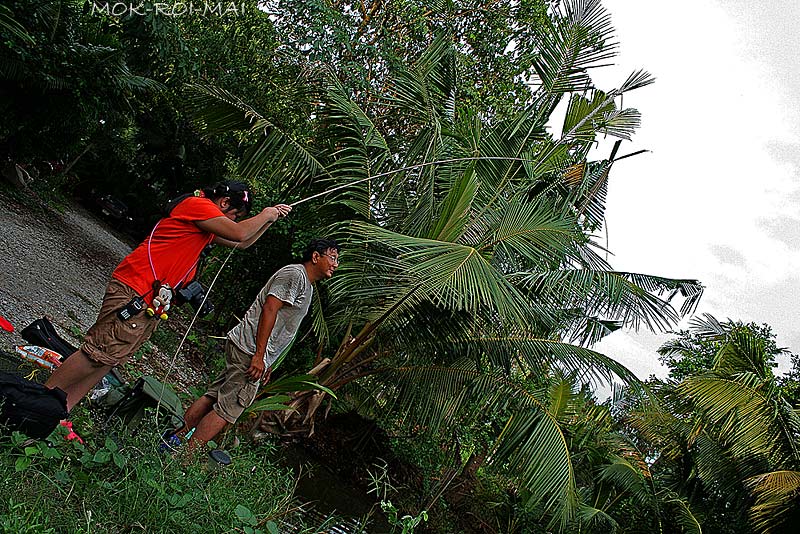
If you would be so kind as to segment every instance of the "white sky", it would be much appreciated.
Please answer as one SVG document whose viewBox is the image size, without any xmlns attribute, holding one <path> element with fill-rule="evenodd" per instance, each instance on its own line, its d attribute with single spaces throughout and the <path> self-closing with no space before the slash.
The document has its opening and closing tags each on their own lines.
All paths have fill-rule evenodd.
<svg viewBox="0 0 800 534">
<path fill-rule="evenodd" d="M 800 34 L 794 27 L 800 20 L 800 2 L 789 0 L 754 2 L 749 0 L 650 2 L 630 0 L 603 0 L 603 4 L 611 14 L 621 48 L 616 66 L 596 71 L 592 76 L 599 88 L 617 88 L 630 72 L 643 67 L 657 78 L 655 84 L 626 95 L 624 105 L 642 111 L 642 127 L 630 142 L 623 143 L 619 155 L 645 148 L 653 152 L 619 162 L 611 171 L 607 212 L 611 263 L 616 269 L 700 280 L 707 287 L 697 313 L 712 313 L 718 318 L 771 324 L 781 346 L 800 352 L 800 196 Z M 622 362 L 643 379 L 652 373 L 665 377 L 654 350 L 671 336 L 617 332 L 595 347 Z M 602 146 L 595 157 L 608 157 L 610 147 Z"/>
</svg>

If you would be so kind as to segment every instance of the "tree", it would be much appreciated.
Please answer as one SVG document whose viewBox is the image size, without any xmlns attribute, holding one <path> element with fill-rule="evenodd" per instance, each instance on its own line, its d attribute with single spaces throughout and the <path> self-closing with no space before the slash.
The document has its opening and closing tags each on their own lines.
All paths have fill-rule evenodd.
<svg viewBox="0 0 800 534">
<path fill-rule="evenodd" d="M 669 378 L 680 381 L 690 376 L 699 374 L 712 369 L 718 352 L 728 340 L 729 335 L 733 332 L 740 332 L 763 341 L 767 356 L 766 365 L 776 367 L 775 359 L 778 355 L 787 354 L 788 350 L 777 347 L 775 336 L 768 324 L 758 325 L 752 322 L 747 324 L 739 322 L 728 321 L 720 323 L 712 315 L 704 314 L 705 320 L 714 329 L 708 330 L 700 328 L 700 322 L 694 330 L 682 330 L 676 333 L 677 337 L 661 346 L 658 350 L 660 362 L 670 368 Z"/>
<path fill-rule="evenodd" d="M 385 91 L 393 70 L 408 64 L 421 55 L 437 35 L 446 34 L 452 40 L 454 53 L 459 54 L 463 77 L 475 82 L 461 87 L 460 99 L 474 108 L 486 108 L 492 116 L 504 117 L 529 98 L 529 81 L 534 75 L 540 37 L 548 32 L 547 2 L 540 0 L 482 0 L 475 2 L 462 1 L 376 0 L 355 4 L 340 1 L 326 2 L 315 0 L 285 0 L 271 6 L 277 30 L 282 35 L 287 48 L 310 62 L 329 65 L 357 103 L 377 119 L 385 112 L 381 100 L 374 97 Z"/>
<path fill-rule="evenodd" d="M 5 119 L 0 127 L 0 152 L 14 161 L 61 159 L 68 161 L 79 155 L 92 138 L 108 135 L 115 126 L 124 129 L 128 122 L 127 107 L 137 94 L 158 91 L 163 87 L 154 80 L 137 74 L 131 70 L 116 35 L 103 31 L 103 20 L 86 15 L 84 2 L 76 0 L 15 0 L 4 7 L 3 12 L 12 12 L 15 22 L 26 31 L 22 35 L 14 24 L 0 24 L 2 43 L 0 47 L 0 108 Z"/>
<path fill-rule="evenodd" d="M 759 328 L 734 322 L 721 323 L 709 315 L 693 320 L 689 332 L 667 346 L 680 347 L 686 360 L 701 361 L 711 343 L 718 347 L 711 368 L 687 375 L 680 382 L 654 383 L 663 404 L 662 408 L 637 411 L 631 417 L 632 424 L 659 452 L 653 468 L 677 493 L 685 496 L 691 507 L 705 514 L 704 527 L 719 532 L 775 532 L 796 521 L 800 491 L 800 418 L 787 400 L 772 371 L 775 354 L 774 338 L 767 324 Z M 686 339 L 691 339 L 699 349 L 700 355 L 693 355 Z"/>
<path fill-rule="evenodd" d="M 320 382 L 368 414 L 391 413 L 400 421 L 436 432 L 451 425 L 475 425 L 485 411 L 509 410 L 510 415 L 496 432 L 486 466 L 509 474 L 524 491 L 527 505 L 564 528 L 575 516 L 579 503 L 574 467 L 561 425 L 549 408 L 511 378 L 516 371 L 536 376 L 555 368 L 576 374 L 581 381 L 617 376 L 632 384 L 638 381 L 624 366 L 587 346 L 619 327 L 667 328 L 695 306 L 703 290 L 699 282 L 613 271 L 590 235 L 603 224 L 604 192 L 616 152 L 607 160 L 589 161 L 589 153 L 599 133 L 628 139 L 638 124 L 638 112 L 615 104 L 621 95 L 649 84 L 653 79 L 643 71 L 632 74 L 618 89 L 606 92 L 593 87 L 587 70 L 608 60 L 612 48 L 609 18 L 597 1 L 574 1 L 557 8 L 534 61 L 540 86 L 507 118 L 462 103 L 463 72 L 452 36 L 442 32 L 410 66 L 396 69 L 386 92 L 376 95 L 394 113 L 378 123 L 369 116 L 333 71 L 315 77 L 319 103 L 314 130 L 308 140 L 298 138 L 232 94 L 213 87 L 194 86 L 199 122 L 212 132 L 236 127 L 252 144 L 239 168 L 244 175 L 265 175 L 295 186 L 309 183 L 311 190 L 344 185 L 313 212 L 344 243 L 342 267 L 313 308 L 313 326 L 320 343 L 315 370 Z M 323 392 L 297 395 L 290 405 L 297 411 L 263 422 L 274 430 L 297 435 L 313 432 L 315 418 L 328 400 Z M 560 137 L 546 131 L 554 109 L 565 98 L 569 104 Z M 679 313 L 670 303 L 680 295 L 686 299 Z"/>
</svg>

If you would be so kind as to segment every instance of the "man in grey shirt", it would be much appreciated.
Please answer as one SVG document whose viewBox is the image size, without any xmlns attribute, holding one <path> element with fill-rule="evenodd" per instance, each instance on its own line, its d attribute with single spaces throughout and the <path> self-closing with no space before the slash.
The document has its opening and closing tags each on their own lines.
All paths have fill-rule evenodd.
<svg viewBox="0 0 800 534">
<path fill-rule="evenodd" d="M 310 306 L 314 283 L 332 276 L 338 265 L 339 245 L 333 240 L 313 239 L 305 251 L 301 263 L 288 265 L 277 271 L 264 286 L 240 323 L 228 332 L 225 347 L 226 370 L 209 388 L 207 392 L 192 404 L 185 414 L 185 426 L 167 439 L 169 445 L 178 445 L 189 430 L 195 427 L 187 446 L 192 450 L 214 438 L 226 425 L 235 423 L 238 418 L 254 401 L 261 383 L 268 383 L 273 368 L 294 339 L 300 324 Z"/>
</svg>

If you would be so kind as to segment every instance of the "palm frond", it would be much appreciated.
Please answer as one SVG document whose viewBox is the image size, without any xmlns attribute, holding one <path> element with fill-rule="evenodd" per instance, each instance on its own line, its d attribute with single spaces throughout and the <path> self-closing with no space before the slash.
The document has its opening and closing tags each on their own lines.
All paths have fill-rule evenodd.
<svg viewBox="0 0 800 534">
<path fill-rule="evenodd" d="M 256 141 L 248 148 L 239 166 L 239 171 L 242 176 L 253 179 L 266 169 L 270 169 L 269 179 L 280 178 L 289 183 L 299 183 L 326 172 L 324 167 L 313 153 L 290 134 L 284 131 L 233 94 L 221 88 L 210 85 L 187 83 L 189 94 L 188 105 L 201 129 L 208 135 L 237 131 L 244 131 L 255 137 Z"/>
<path fill-rule="evenodd" d="M 673 492 L 669 492 L 662 498 L 662 502 L 672 511 L 672 516 L 677 523 L 683 530 L 687 534 L 702 534 L 702 528 L 700 522 L 687 503 L 685 499 L 681 498 Z"/>
<path fill-rule="evenodd" d="M 712 314 L 705 313 L 700 316 L 693 317 L 689 324 L 692 331 L 696 332 L 699 336 L 710 339 L 720 339 L 728 333 L 730 329 L 724 324 L 719 322 Z"/>
<path fill-rule="evenodd" d="M 577 307 L 590 310 L 611 320 L 620 321 L 627 327 L 637 328 L 644 326 L 653 331 L 665 331 L 674 326 L 682 315 L 688 314 L 696 307 L 703 292 L 703 287 L 697 280 L 673 279 L 637 273 L 606 270 L 584 269 L 558 269 L 540 273 L 515 273 L 509 278 L 512 283 L 529 291 L 532 297 L 545 302 L 550 306 L 565 309 Z M 671 303 L 678 295 L 684 299 L 679 312 L 675 311 Z"/>
<path fill-rule="evenodd" d="M 624 459 L 617 458 L 609 464 L 600 467 L 598 475 L 598 480 L 612 485 L 620 491 L 625 493 L 636 499 L 640 503 L 646 506 L 652 506 L 655 497 L 651 486 L 647 482 L 643 474 L 640 470 Z"/>
<path fill-rule="evenodd" d="M 321 299 L 319 295 L 319 291 L 314 291 L 312 303 L 312 327 L 321 346 L 324 347 L 328 345 L 330 338 L 330 334 L 329 330 L 322 307 Z"/>
<path fill-rule="evenodd" d="M 253 108 L 231 93 L 219 87 L 211 85 L 190 83 L 186 85 L 189 96 L 187 100 L 189 109 L 193 114 L 200 128 L 207 135 L 211 135 L 240 130 L 249 130 L 255 120 L 261 117 Z"/>
<path fill-rule="evenodd" d="M 132 90 L 137 90 L 145 92 L 151 92 L 162 91 L 166 89 L 165 85 L 153 79 L 132 74 L 126 69 L 114 78 L 115 82 L 119 87 Z"/>
<path fill-rule="evenodd" d="M 6 6 L 0 6 L 0 29 L 4 30 L 24 43 L 32 45 L 35 45 L 35 40 L 27 31 L 13 16 L 13 12 Z"/>
<path fill-rule="evenodd" d="M 796 440 L 769 398 L 756 388 L 744 384 L 740 381 L 721 378 L 711 375 L 701 375 L 686 379 L 676 387 L 676 391 L 685 395 L 692 400 L 696 407 L 711 424 L 716 425 L 721 438 L 730 446 L 733 453 L 739 457 L 759 455 L 779 461 L 787 457 L 799 457 Z"/>
<path fill-rule="evenodd" d="M 576 513 L 576 519 L 581 525 L 593 531 L 601 531 L 613 534 L 618 531 L 619 525 L 616 520 L 604 511 L 600 509 L 581 503 L 579 503 Z"/>
<path fill-rule="evenodd" d="M 554 524 L 559 524 L 563 529 L 573 517 L 578 506 L 578 498 L 575 484 L 573 467 L 568 446 L 565 437 L 556 420 L 549 413 L 539 410 L 531 409 L 511 417 L 499 438 L 497 447 L 492 455 L 491 463 L 504 466 L 508 473 L 526 489 L 525 503 L 530 507 L 539 506 L 552 516 Z"/>
<path fill-rule="evenodd" d="M 397 311 L 423 301 L 431 302 L 451 310 L 479 311 L 484 308 L 494 309 L 503 317 L 519 321 L 532 318 L 532 310 L 546 312 L 530 305 L 486 256 L 471 246 L 404 235 L 367 223 L 355 221 L 348 227 L 363 245 L 371 244 L 372 250 L 364 259 L 373 267 L 367 274 L 373 281 L 365 281 L 363 272 L 343 272 L 332 282 L 331 287 L 382 300 L 386 303 L 375 311 L 378 316 L 389 310 Z M 397 295 L 396 300 L 381 295 L 381 290 Z M 401 309 L 397 307 L 399 300 L 403 301 Z"/>
<path fill-rule="evenodd" d="M 713 371 L 723 376 L 729 376 L 746 372 L 752 372 L 762 380 L 772 377 L 772 370 L 768 367 L 766 350 L 764 340 L 747 332 L 737 331 L 730 331 L 726 337 L 726 341 L 715 356 Z"/>
<path fill-rule="evenodd" d="M 566 112 L 562 129 L 562 139 L 568 134 L 575 140 L 587 142 L 594 142 L 598 124 L 603 119 L 617 111 L 613 99 L 609 100 L 606 94 L 601 91 L 593 91 L 591 100 L 580 94 L 573 94 L 571 98 Z M 587 117 L 595 117 L 587 119 Z"/>
<path fill-rule="evenodd" d="M 749 478 L 744 482 L 747 488 L 755 498 L 755 503 L 748 509 L 748 514 L 757 532 L 763 533 L 787 531 L 798 520 L 800 505 L 800 471 L 792 470 L 783 470 L 765 473 Z"/>
<path fill-rule="evenodd" d="M 442 207 L 439 213 L 438 221 L 432 231 L 430 237 L 437 240 L 449 242 L 455 242 L 460 239 L 469 221 L 471 208 L 478 186 L 474 171 L 471 170 L 463 173 L 450 190 L 442 203 Z"/>
<path fill-rule="evenodd" d="M 611 384 L 615 377 L 630 385 L 640 387 L 641 383 L 637 377 L 623 365 L 613 359 L 593 350 L 551 339 L 543 338 L 521 332 L 493 336 L 487 335 L 470 338 L 468 342 L 476 344 L 486 353 L 501 359 L 513 356 L 520 358 L 531 368 L 540 372 L 555 368 L 575 376 L 579 382 L 605 383 Z"/>
<path fill-rule="evenodd" d="M 539 53 L 533 66 L 545 92 L 552 94 L 560 94 L 585 89 L 590 85 L 590 79 L 587 72 L 590 68 L 600 66 L 616 55 L 616 43 L 611 42 L 613 31 L 609 15 L 597 0 L 569 0 L 559 4 L 554 13 L 554 19 L 547 31 L 541 32 L 537 46 Z"/>
</svg>

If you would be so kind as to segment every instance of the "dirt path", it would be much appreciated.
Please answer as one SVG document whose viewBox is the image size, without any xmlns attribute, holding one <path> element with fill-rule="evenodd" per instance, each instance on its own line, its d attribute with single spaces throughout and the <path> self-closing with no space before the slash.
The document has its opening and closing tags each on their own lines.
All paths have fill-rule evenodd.
<svg viewBox="0 0 800 534">
<path fill-rule="evenodd" d="M 78 336 L 83 334 L 95 320 L 106 285 L 114 268 L 131 249 L 131 245 L 118 238 L 109 226 L 75 203 L 70 203 L 62 214 L 52 210 L 30 209 L 5 196 L 0 197 L 0 312 L 18 331 L 39 317 L 48 316 L 63 337 L 75 345 L 79 344 Z M 206 383 L 204 373 L 179 354 L 167 380 L 181 391 L 189 386 Z M 153 346 L 141 359 L 126 366 L 163 379 L 173 355 L 166 355 Z M 0 347 L 13 352 L 13 345 L 27 344 L 16 332 L 8 333 L 0 328 Z M 169 325 L 182 335 L 184 325 L 176 322 Z"/>
</svg>

